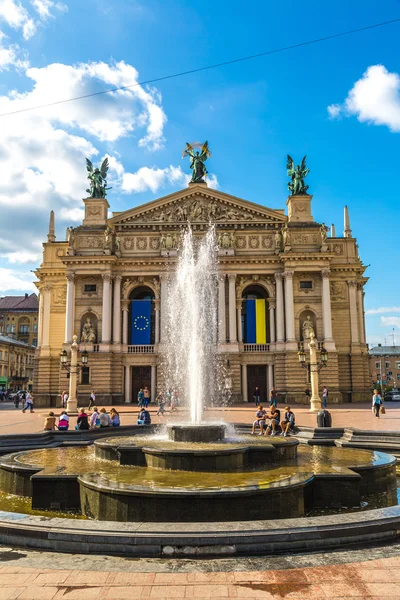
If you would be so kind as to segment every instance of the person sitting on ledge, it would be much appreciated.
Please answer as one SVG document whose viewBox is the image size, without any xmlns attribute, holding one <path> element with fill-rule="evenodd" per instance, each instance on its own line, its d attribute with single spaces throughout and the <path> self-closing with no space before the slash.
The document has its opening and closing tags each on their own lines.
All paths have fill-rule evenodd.
<svg viewBox="0 0 400 600">
<path fill-rule="evenodd" d="M 112 426 L 112 422 L 111 418 L 107 413 L 105 408 L 101 408 L 100 411 L 99 417 L 100 421 L 100 427 L 107 427 Z"/>
<path fill-rule="evenodd" d="M 294 430 L 295 420 L 295 416 L 293 412 L 291 410 L 289 406 L 285 406 L 285 413 L 284 418 L 281 422 L 282 435 L 286 438 L 288 434 L 290 429 Z"/>
<path fill-rule="evenodd" d="M 44 430 L 47 431 L 51 431 L 55 430 L 56 418 L 53 411 L 50 411 L 47 416 L 44 423 Z"/>
<path fill-rule="evenodd" d="M 79 410 L 79 414 L 77 420 L 77 424 L 75 428 L 77 430 L 88 430 L 89 428 L 88 416 L 86 413 L 84 408 L 80 408 Z"/>
<path fill-rule="evenodd" d="M 271 413 L 269 416 L 270 420 L 265 432 L 265 435 L 269 435 L 273 436 L 277 434 L 277 429 L 280 425 L 280 410 L 276 407 L 272 406 L 271 409 Z"/>
<path fill-rule="evenodd" d="M 259 405 L 256 414 L 256 419 L 253 423 L 251 434 L 254 435 L 256 426 L 258 426 L 260 430 L 259 436 L 260 435 L 262 435 L 265 425 L 265 415 L 267 414 L 262 405 Z"/>
<path fill-rule="evenodd" d="M 149 411 L 145 408 L 143 407 L 140 412 L 139 415 L 137 422 L 137 425 L 150 425 L 151 423 L 151 417 Z"/>
<path fill-rule="evenodd" d="M 112 426 L 115 427 L 120 426 L 120 417 L 118 412 L 113 406 L 110 411 L 110 417 L 112 422 Z"/>
<path fill-rule="evenodd" d="M 64 431 L 68 430 L 69 426 L 69 417 L 66 411 L 64 410 L 63 410 L 60 415 L 57 427 L 59 431 Z"/>
</svg>

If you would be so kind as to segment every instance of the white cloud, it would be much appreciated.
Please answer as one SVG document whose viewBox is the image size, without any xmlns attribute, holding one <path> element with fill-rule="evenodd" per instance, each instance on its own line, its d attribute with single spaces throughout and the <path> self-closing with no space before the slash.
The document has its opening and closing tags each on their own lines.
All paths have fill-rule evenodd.
<svg viewBox="0 0 400 600">
<path fill-rule="evenodd" d="M 160 188 L 166 185 L 166 183 L 185 183 L 185 176 L 180 167 L 170 166 L 164 169 L 158 168 L 142 167 L 134 173 L 123 173 L 121 190 L 127 193 L 138 193 L 150 190 L 154 193 Z"/>
<path fill-rule="evenodd" d="M 26 54 L 17 44 L 13 44 L 7 45 L 5 41 L 6 37 L 0 30 L 0 72 L 6 70 L 10 69 L 12 66 L 18 70 L 27 69 L 29 64 L 26 58 Z"/>
<path fill-rule="evenodd" d="M 13 270 L 0 267 L 0 295 L 11 290 L 29 292 L 37 291 L 32 281 L 33 278 L 31 273 L 20 273 Z"/>
<path fill-rule="evenodd" d="M 14 251 L 16 252 L 11 252 L 4 254 L 0 254 L 1 257 L 7 258 L 8 262 L 12 264 L 16 264 L 37 263 L 40 259 L 40 253 L 36 253 L 27 251 Z"/>
<path fill-rule="evenodd" d="M 63 3 L 50 0 L 33 0 L 29 3 L 25 1 L 13 0 L 0 0 L 0 21 L 4 22 L 11 28 L 17 30 L 21 30 L 23 35 L 24 39 L 28 40 L 35 34 L 38 27 L 40 25 L 54 15 L 51 11 L 65 11 L 67 8 Z M 28 11 L 28 7 L 31 8 L 31 4 L 38 16 L 33 15 Z"/>
<path fill-rule="evenodd" d="M 334 104 L 328 106 L 328 113 L 331 118 L 336 118 L 342 115 L 347 116 L 356 116 L 360 122 L 366 122 L 378 125 L 384 125 L 394 132 L 400 132 L 400 78 L 399 74 L 390 72 L 382 65 L 369 66 L 363 77 L 356 82 L 342 105 Z"/>
<path fill-rule="evenodd" d="M 383 314 L 387 313 L 400 312 L 400 306 L 394 306 L 390 307 L 381 307 L 373 309 L 369 309 L 365 311 L 365 315 Z"/>
<path fill-rule="evenodd" d="M 30 0 L 32 5 L 39 15 L 40 19 L 44 21 L 49 18 L 54 16 L 51 11 L 54 9 L 61 11 L 67 11 L 67 6 L 60 2 L 55 2 L 51 0 Z"/>
<path fill-rule="evenodd" d="M 381 323 L 382 326 L 387 327 L 389 326 L 394 327 L 400 329 L 400 317 L 390 316 L 391 317 L 386 317 L 382 316 L 380 319 Z"/>
<path fill-rule="evenodd" d="M 70 222 L 81 223 L 84 217 L 84 210 L 81 208 L 69 208 L 63 207 L 57 212 L 57 216 L 63 221 Z"/>
</svg>

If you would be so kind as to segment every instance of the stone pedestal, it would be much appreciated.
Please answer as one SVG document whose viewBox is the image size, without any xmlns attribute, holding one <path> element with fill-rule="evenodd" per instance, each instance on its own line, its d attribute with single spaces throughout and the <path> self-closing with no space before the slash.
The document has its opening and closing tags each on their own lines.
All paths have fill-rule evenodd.
<svg viewBox="0 0 400 600">
<path fill-rule="evenodd" d="M 93 198 L 89 198 L 83 199 L 85 206 L 85 216 L 82 223 L 84 226 L 97 225 L 106 225 L 108 220 L 108 210 L 110 207 L 108 202 L 106 198 Z"/>
<path fill-rule="evenodd" d="M 288 197 L 286 204 L 288 208 L 288 218 L 289 222 L 297 222 L 301 223 L 308 222 L 313 222 L 314 220 L 311 213 L 311 204 L 312 196 L 304 194 L 304 195 L 293 195 Z"/>
</svg>

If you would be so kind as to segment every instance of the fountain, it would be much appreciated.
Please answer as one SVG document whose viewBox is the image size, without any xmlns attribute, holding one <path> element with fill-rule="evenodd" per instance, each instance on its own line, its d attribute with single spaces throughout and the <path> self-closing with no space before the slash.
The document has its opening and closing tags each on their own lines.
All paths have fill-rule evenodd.
<svg viewBox="0 0 400 600">
<path fill-rule="evenodd" d="M 95 443 L 91 447 L 65 447 L 17 452 L 0 459 L 0 489 L 4 493 L 32 498 L 32 508 L 37 510 L 74 511 L 92 519 L 129 522 L 205 522 L 246 521 L 299 517 L 321 510 L 338 511 L 360 507 L 365 498 L 375 494 L 375 501 L 388 505 L 396 504 L 396 458 L 378 452 L 331 447 L 303 446 L 294 438 L 253 436 L 243 427 L 228 434 L 224 424 L 203 421 L 204 399 L 211 401 L 216 395 L 223 375 L 217 352 L 217 312 L 216 279 L 218 275 L 217 248 L 213 226 L 199 241 L 189 227 L 182 237 L 182 247 L 176 270 L 169 278 L 166 324 L 168 342 L 163 347 L 163 376 L 165 389 L 178 390 L 182 400 L 189 408 L 189 423 L 169 424 L 164 430 L 150 425 L 145 436 L 141 427 L 128 428 L 129 436 L 120 427 L 119 436 L 105 437 L 103 432 L 67 432 L 69 446 L 85 437 Z"/>
</svg>

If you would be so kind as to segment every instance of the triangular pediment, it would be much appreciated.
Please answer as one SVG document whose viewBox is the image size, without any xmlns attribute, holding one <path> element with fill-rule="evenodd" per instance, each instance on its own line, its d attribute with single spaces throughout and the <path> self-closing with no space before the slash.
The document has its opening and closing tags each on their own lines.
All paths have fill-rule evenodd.
<svg viewBox="0 0 400 600">
<path fill-rule="evenodd" d="M 284 224 L 287 220 L 283 210 L 273 210 L 252 202 L 209 188 L 203 184 L 193 184 L 187 188 L 147 203 L 114 215 L 110 221 L 112 227 L 135 225 L 141 225 L 151 226 L 165 223 L 172 224 L 181 224 L 186 222 L 197 223 L 206 223 L 213 222 L 222 224 L 229 223 L 266 224 L 264 223 Z"/>
</svg>

